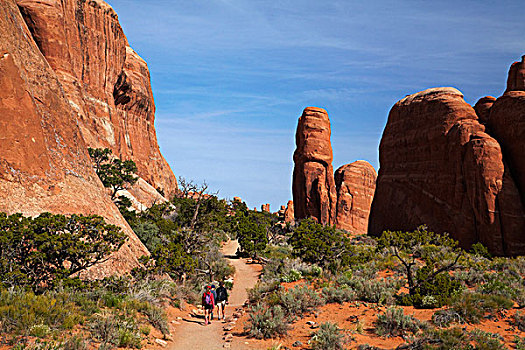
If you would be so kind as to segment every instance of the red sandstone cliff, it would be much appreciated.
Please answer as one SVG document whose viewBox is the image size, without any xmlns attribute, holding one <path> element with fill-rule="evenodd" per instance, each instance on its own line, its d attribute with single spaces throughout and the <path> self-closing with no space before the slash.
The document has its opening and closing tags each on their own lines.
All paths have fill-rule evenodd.
<svg viewBox="0 0 525 350">
<path fill-rule="evenodd" d="M 464 101 L 461 92 L 452 88 L 437 88 L 423 91 L 409 96 L 396 103 L 390 112 L 380 145 L 380 169 L 369 221 L 369 233 L 379 235 L 385 230 L 411 230 L 421 224 L 427 224 L 433 231 L 449 233 L 465 247 L 479 241 L 488 247 L 491 252 L 500 255 L 525 254 L 525 212 L 520 196 L 517 178 L 513 175 L 523 158 L 523 142 L 521 148 L 521 158 L 517 155 L 520 142 L 516 138 L 523 135 L 523 123 L 519 125 L 519 113 L 515 104 L 521 104 L 517 100 L 507 101 L 510 97 L 501 97 L 491 108 L 490 104 L 478 109 L 485 118 L 490 109 L 489 122 L 497 117 L 502 119 L 495 104 L 503 105 L 501 114 L 509 119 L 496 122 L 508 126 L 513 125 L 505 136 L 493 138 L 486 131 L 473 108 Z M 508 138 L 509 145 L 501 147 L 499 141 Z M 497 128 L 491 126 L 491 132 Z"/>
<path fill-rule="evenodd" d="M 366 234 L 368 231 L 368 224 L 370 209 L 375 190 L 377 174 L 374 168 L 367 161 L 357 161 L 350 164 L 344 165 L 335 171 L 335 181 L 337 194 L 336 227 L 350 232 L 354 234 Z"/>
<path fill-rule="evenodd" d="M 83 135 L 78 126 L 78 116 L 65 93 L 63 78 L 56 74 L 45 57 L 41 53 L 24 21 L 15 0 L 1 0 L 0 5 L 0 123 L 1 130 L 0 145 L 0 211 L 9 213 L 20 212 L 31 216 L 46 211 L 65 214 L 77 213 L 102 215 L 109 222 L 122 227 L 129 237 L 128 243 L 106 263 L 90 272 L 94 277 L 128 271 L 138 265 L 137 257 L 149 253 L 131 230 L 107 195 L 92 167 Z M 40 1 L 41 6 L 48 5 Z M 52 29 L 54 24 L 48 23 Z"/>
<path fill-rule="evenodd" d="M 146 64 L 129 46 L 114 10 L 102 0 L 79 1 L 71 0 L 16 0 L 21 12 L 38 47 L 55 73 L 63 87 L 66 98 L 79 124 L 82 135 L 88 147 L 109 147 L 120 159 L 131 159 L 136 162 L 139 175 L 154 187 L 163 190 L 167 197 L 173 195 L 177 189 L 176 179 L 167 163 L 159 151 L 154 124 L 155 107 L 151 89 L 149 72 Z"/>
<path fill-rule="evenodd" d="M 294 214 L 296 219 L 311 217 L 323 224 L 331 225 L 335 223 L 336 213 L 336 194 L 334 176 L 332 164 L 333 157 L 330 139 L 331 134 L 330 123 L 327 112 L 323 109 L 314 107 L 307 107 L 299 119 L 296 135 L 296 149 L 294 153 L 293 189 Z"/>
</svg>

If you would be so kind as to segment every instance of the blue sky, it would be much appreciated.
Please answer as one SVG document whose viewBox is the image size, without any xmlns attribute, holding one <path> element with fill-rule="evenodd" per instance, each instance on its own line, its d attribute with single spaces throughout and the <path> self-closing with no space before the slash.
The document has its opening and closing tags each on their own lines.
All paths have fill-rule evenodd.
<svg viewBox="0 0 525 350">
<path fill-rule="evenodd" d="M 378 169 L 378 144 L 391 106 L 406 95 L 431 87 L 454 86 L 463 92 L 467 101 L 472 104 L 485 95 L 499 96 L 504 92 L 508 67 L 525 53 L 524 1 L 419 1 L 217 0 L 157 1 L 131 0 L 107 0 L 117 12 L 131 46 L 148 62 L 157 109 L 156 128 L 161 150 L 176 175 L 200 182 L 205 181 L 222 197 L 240 196 L 252 207 L 270 202 L 272 211 L 291 198 L 292 155 L 295 148 L 295 130 L 298 118 L 306 105 L 326 108 L 331 118 L 335 168 L 362 158 Z"/>
</svg>

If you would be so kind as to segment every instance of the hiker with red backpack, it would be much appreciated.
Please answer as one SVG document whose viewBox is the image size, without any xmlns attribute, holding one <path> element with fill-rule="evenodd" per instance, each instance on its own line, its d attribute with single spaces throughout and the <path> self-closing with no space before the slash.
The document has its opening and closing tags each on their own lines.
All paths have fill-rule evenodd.
<svg viewBox="0 0 525 350">
<path fill-rule="evenodd" d="M 202 297 L 202 305 L 204 309 L 205 315 L 205 325 L 208 325 L 211 321 L 211 313 L 212 313 L 215 306 L 215 301 L 214 296 L 211 291 L 211 287 L 210 286 L 206 286 L 205 291 Z"/>
</svg>

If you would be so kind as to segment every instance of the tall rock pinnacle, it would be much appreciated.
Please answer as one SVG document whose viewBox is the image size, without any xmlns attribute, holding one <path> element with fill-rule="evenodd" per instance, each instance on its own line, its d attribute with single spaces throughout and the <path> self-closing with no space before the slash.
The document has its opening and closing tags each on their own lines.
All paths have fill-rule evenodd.
<svg viewBox="0 0 525 350">
<path fill-rule="evenodd" d="M 296 149 L 294 153 L 293 191 L 294 213 L 296 219 L 303 219 L 309 217 L 316 219 L 320 223 L 330 225 L 335 224 L 337 198 L 332 164 L 333 156 L 330 138 L 331 134 L 330 123 L 327 112 L 323 109 L 314 107 L 307 107 L 299 119 L 296 134 Z"/>
</svg>

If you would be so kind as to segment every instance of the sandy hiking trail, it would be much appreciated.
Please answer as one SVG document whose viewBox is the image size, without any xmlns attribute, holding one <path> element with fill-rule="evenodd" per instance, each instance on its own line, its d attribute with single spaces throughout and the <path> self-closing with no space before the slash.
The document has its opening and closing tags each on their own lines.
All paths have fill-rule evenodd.
<svg viewBox="0 0 525 350">
<path fill-rule="evenodd" d="M 180 325 L 176 329 L 173 335 L 174 340 L 168 349 L 173 350 L 212 350 L 228 348 L 236 350 L 252 349 L 249 345 L 235 340 L 227 345 L 224 339 L 225 333 L 222 328 L 227 324 L 217 320 L 216 310 L 215 309 L 214 318 L 210 325 L 204 326 L 204 318 L 196 318 L 189 315 L 183 318 Z M 247 298 L 247 293 L 246 289 L 254 286 L 259 278 L 260 266 L 252 264 L 247 264 L 246 259 L 239 259 L 235 258 L 235 253 L 238 247 L 238 241 L 230 241 L 223 247 L 222 252 L 228 260 L 235 268 L 234 285 L 229 297 L 229 305 L 226 306 L 226 317 L 231 316 L 236 308 L 243 305 Z"/>
</svg>

